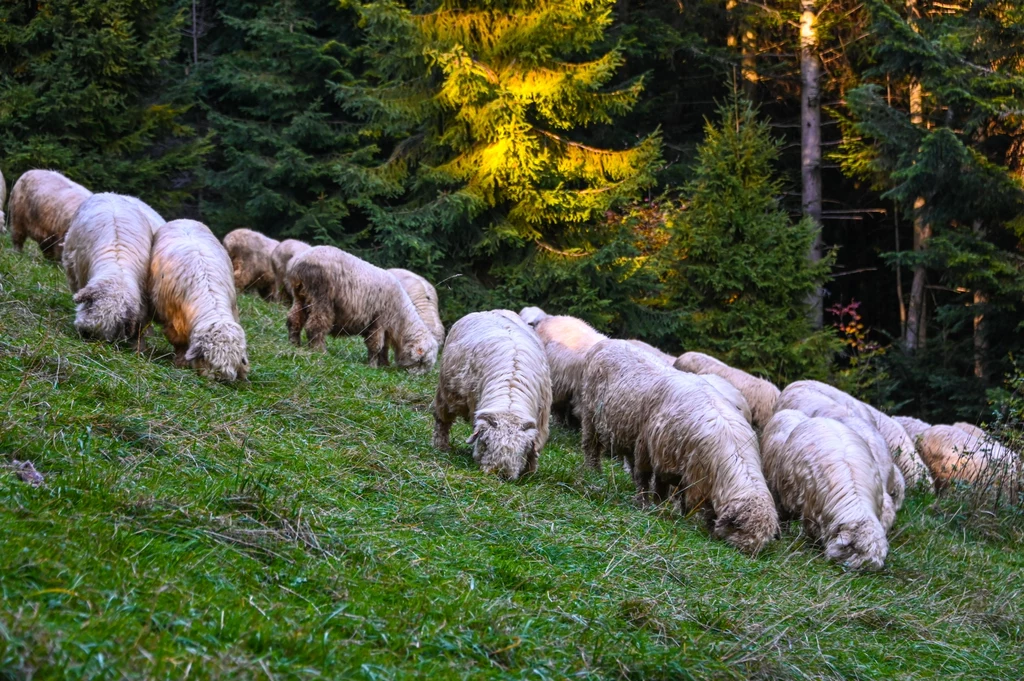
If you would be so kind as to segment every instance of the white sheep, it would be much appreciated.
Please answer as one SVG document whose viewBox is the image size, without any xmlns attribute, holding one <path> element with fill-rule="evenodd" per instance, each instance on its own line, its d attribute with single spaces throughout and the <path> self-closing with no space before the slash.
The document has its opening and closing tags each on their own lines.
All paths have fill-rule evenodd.
<svg viewBox="0 0 1024 681">
<path fill-rule="evenodd" d="M 656 500 L 665 499 L 672 488 L 679 488 L 683 508 L 706 510 L 713 535 L 752 555 L 760 551 L 779 531 L 776 509 L 762 473 L 756 433 L 731 404 L 702 377 L 675 370 L 626 341 L 605 340 L 595 345 L 587 355 L 582 390 L 576 405 L 582 422 L 584 452 L 588 465 L 599 468 L 601 453 L 630 461 L 633 478 L 642 504 L 652 496 Z"/>
<path fill-rule="evenodd" d="M 287 279 L 287 270 L 291 261 L 295 256 L 308 250 L 311 246 L 304 242 L 293 239 L 286 239 L 278 244 L 271 253 L 271 263 L 274 275 L 276 296 L 278 300 L 290 306 L 292 302 L 292 294 Z"/>
<path fill-rule="evenodd" d="M 1022 464 L 1019 455 L 984 434 L 980 437 L 956 426 L 944 425 L 934 425 L 918 437 L 921 455 L 933 474 L 937 489 L 943 489 L 953 481 L 961 481 L 995 489 L 1005 494 L 1015 503 L 1018 495 L 1022 472 Z"/>
<path fill-rule="evenodd" d="M 874 424 L 885 440 L 896 463 L 902 473 L 907 484 L 912 485 L 924 484 L 930 486 L 932 482 L 931 474 L 919 455 L 913 440 L 902 427 L 892 418 L 869 405 L 832 386 L 816 381 L 796 381 L 788 387 L 813 390 L 822 394 L 850 410 L 864 420 Z"/>
<path fill-rule="evenodd" d="M 770 382 L 730 366 L 711 356 L 695 352 L 688 352 L 679 356 L 674 363 L 677 369 L 698 374 L 714 374 L 728 381 L 740 391 L 748 403 L 752 413 L 753 424 L 761 429 L 771 417 L 775 409 L 775 404 L 780 394 L 780 390 Z"/>
<path fill-rule="evenodd" d="M 747 401 L 741 392 L 731 383 L 718 375 L 712 374 L 703 374 L 705 375 L 692 374 L 707 382 L 721 394 L 729 403 L 735 407 L 747 423 L 752 423 L 752 411 Z"/>
<path fill-rule="evenodd" d="M 535 327 L 537 323 L 548 316 L 546 312 L 538 307 L 524 307 L 519 314 L 520 317 L 528 326 Z"/>
<path fill-rule="evenodd" d="M 228 381 L 245 378 L 249 369 L 245 333 L 240 324 L 231 261 L 225 249 L 209 229 L 201 223 L 190 220 L 174 220 L 163 225 L 154 234 L 148 284 L 154 319 L 163 326 L 164 335 L 175 349 L 175 366 L 190 365 L 202 375 Z"/>
<path fill-rule="evenodd" d="M 443 346 L 445 338 L 445 330 L 439 314 L 439 301 L 435 287 L 423 277 L 408 270 L 397 268 L 387 270 L 400 282 L 412 301 L 424 323 L 433 335 L 439 347 Z"/>
<path fill-rule="evenodd" d="M 134 338 L 140 351 L 143 346 L 142 330 L 149 320 L 147 282 L 154 228 L 161 227 L 162 220 L 151 211 L 144 211 L 142 202 L 134 198 L 108 193 L 91 195 L 78 209 L 65 236 L 62 261 L 76 307 L 75 327 L 83 336 L 102 338 L 109 342 Z"/>
<path fill-rule="evenodd" d="M 607 338 L 582 320 L 569 316 L 546 316 L 535 323 L 534 327 L 546 354 L 551 374 L 552 398 L 552 407 L 555 412 L 567 416 L 572 413 L 574 396 L 579 389 L 586 356 L 591 347 Z"/>
<path fill-rule="evenodd" d="M 438 343 L 420 317 L 418 311 L 397 279 L 386 271 L 332 246 L 316 246 L 294 257 L 288 268 L 288 278 L 293 294 L 293 303 L 288 315 L 289 339 L 296 345 L 301 345 L 301 333 L 305 328 L 310 348 L 325 350 L 325 336 L 360 335 L 365 339 L 370 367 L 387 366 L 389 348 L 394 348 L 397 365 L 415 374 L 428 373 L 433 367 L 437 359 Z"/>
<path fill-rule="evenodd" d="M 498 474 L 512 480 L 536 470 L 539 453 L 548 439 L 550 410 L 552 397 L 550 373 L 546 356 L 536 335 L 518 316 L 507 310 L 470 313 L 454 324 L 448 335 L 433 406 L 435 421 L 433 445 L 440 450 L 450 451 L 450 427 L 460 416 L 473 424 L 473 431 L 466 443 L 474 445 L 473 458 L 485 472 Z"/>
<path fill-rule="evenodd" d="M 232 262 L 235 285 L 238 292 L 254 292 L 268 300 L 275 298 L 275 281 L 271 255 L 280 242 L 250 229 L 241 228 L 232 231 L 224 237 L 223 244 Z"/>
<path fill-rule="evenodd" d="M 959 429 L 978 439 L 982 439 L 983 440 L 989 437 L 988 433 L 978 426 L 965 422 L 956 422 L 952 426 Z"/>
<path fill-rule="evenodd" d="M 888 551 L 888 542 L 882 520 L 885 492 L 881 474 L 865 441 L 847 426 L 833 419 L 808 417 L 790 410 L 779 410 L 766 426 L 762 452 L 764 474 L 785 516 L 802 516 L 805 533 L 823 544 L 826 557 L 854 569 L 882 569 Z"/>
<path fill-rule="evenodd" d="M 91 196 L 92 192 L 55 171 L 45 170 L 31 170 L 22 174 L 12 189 L 8 209 L 12 242 L 15 250 L 20 251 L 28 237 L 37 242 L 44 257 L 50 260 L 60 262 L 62 255 L 63 239 L 77 210 L 84 201 Z"/>
<path fill-rule="evenodd" d="M 904 416 L 895 416 L 894 419 L 907 433 L 915 443 L 918 436 L 926 430 L 932 425 L 914 417 Z"/>
<path fill-rule="evenodd" d="M 905 480 L 899 467 L 895 464 L 890 448 L 873 420 L 869 420 L 871 412 L 867 409 L 855 409 L 858 405 L 847 401 L 841 404 L 812 387 L 796 383 L 788 386 L 781 394 L 777 403 L 777 410 L 796 410 L 809 417 L 830 418 L 838 421 L 849 427 L 864 439 L 869 448 L 882 475 L 886 491 L 885 507 L 882 519 L 887 531 L 891 526 L 897 512 L 902 505 L 905 497 Z"/>
</svg>

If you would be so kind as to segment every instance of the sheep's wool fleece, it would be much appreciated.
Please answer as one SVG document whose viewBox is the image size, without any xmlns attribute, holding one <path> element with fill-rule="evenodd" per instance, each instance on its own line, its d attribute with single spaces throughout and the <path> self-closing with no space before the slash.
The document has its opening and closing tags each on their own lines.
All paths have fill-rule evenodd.
<svg viewBox="0 0 1024 681">
<path fill-rule="evenodd" d="M 69 286 L 78 304 L 78 318 L 75 325 L 81 330 L 94 331 L 111 341 L 122 335 L 131 336 L 139 332 L 147 316 L 147 296 L 146 287 L 154 228 L 161 227 L 162 221 L 152 210 L 144 212 L 142 202 L 130 197 L 107 193 L 99 193 L 92 196 L 80 206 L 66 235 L 62 259 Z"/>
<path fill-rule="evenodd" d="M 520 317 L 528 326 L 535 327 L 537 323 L 548 316 L 545 311 L 538 307 L 524 307 L 519 314 Z"/>
<path fill-rule="evenodd" d="M 933 473 L 937 486 L 943 486 L 954 480 L 986 485 L 993 484 L 1006 488 L 1008 492 L 1015 495 L 1020 483 L 1022 465 L 1018 455 L 986 435 L 979 437 L 956 426 L 936 425 L 925 431 L 919 438 L 921 455 Z"/>
<path fill-rule="evenodd" d="M 8 210 L 12 241 L 16 251 L 21 249 L 27 237 L 36 241 L 45 257 L 51 260 L 60 261 L 62 255 L 63 239 L 77 210 L 85 200 L 91 196 L 92 192 L 55 171 L 45 170 L 29 170 L 20 177 L 12 190 Z"/>
<path fill-rule="evenodd" d="M 276 290 L 280 298 L 286 302 L 290 302 L 292 293 L 287 278 L 287 271 L 290 263 L 295 256 L 311 248 L 310 244 L 294 239 L 286 239 L 278 244 L 271 253 L 271 262 L 274 274 Z"/>
<path fill-rule="evenodd" d="M 223 243 L 232 262 L 235 285 L 239 292 L 253 291 L 267 298 L 272 294 L 275 281 L 271 255 L 280 242 L 255 231 L 243 228 L 234 230 L 225 236 Z"/>
<path fill-rule="evenodd" d="M 916 418 L 907 416 L 895 416 L 894 419 L 907 433 L 912 439 L 916 441 L 918 437 L 932 425 Z"/>
<path fill-rule="evenodd" d="M 711 374 L 719 376 L 734 385 L 743 395 L 750 407 L 753 423 L 762 429 L 774 413 L 780 390 L 770 382 L 730 366 L 713 357 L 702 353 L 688 352 L 675 359 L 675 368 L 697 374 Z"/>
<path fill-rule="evenodd" d="M 1 170 L 0 173 L 0 234 L 5 233 L 6 231 L 6 222 L 4 209 L 6 202 L 6 184 Z"/>
<path fill-rule="evenodd" d="M 435 287 L 423 277 L 408 270 L 397 268 L 387 270 L 397 279 L 412 301 L 421 319 L 433 335 L 439 346 L 443 345 L 445 338 L 445 330 L 439 314 L 439 300 Z"/>
<path fill-rule="evenodd" d="M 880 569 L 884 564 L 888 546 L 882 521 L 885 495 L 882 477 L 864 440 L 848 427 L 834 419 L 798 416 L 793 410 L 780 410 L 765 428 L 766 440 L 763 452 L 764 473 L 783 510 L 790 514 L 802 516 L 808 534 L 822 540 L 828 557 L 856 568 Z"/>
<path fill-rule="evenodd" d="M 579 390 L 586 354 L 594 345 L 606 338 L 581 319 L 569 316 L 547 316 L 536 323 L 535 329 L 543 345 L 551 371 L 552 393 L 553 405 L 560 406 L 570 404 L 575 394 Z"/>
</svg>

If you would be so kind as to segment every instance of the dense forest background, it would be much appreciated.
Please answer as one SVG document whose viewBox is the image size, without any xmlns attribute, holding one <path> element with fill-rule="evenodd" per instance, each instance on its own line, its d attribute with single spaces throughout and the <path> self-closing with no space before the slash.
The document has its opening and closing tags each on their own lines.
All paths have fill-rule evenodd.
<svg viewBox="0 0 1024 681">
<path fill-rule="evenodd" d="M 1022 380 L 1013 363 L 1024 345 L 1024 5 L 1016 0 L 695 0 L 471 0 L 413 3 L 334 0 L 7 0 L 0 8 L 0 167 L 10 182 L 30 167 L 51 167 L 94 189 L 137 194 L 170 217 L 198 218 L 221 234 L 244 225 L 271 235 L 337 244 L 381 265 L 409 267 L 437 282 L 447 323 L 473 309 L 530 305 L 582 317 L 609 333 L 643 338 L 668 350 L 703 350 L 780 382 L 805 377 L 826 378 L 878 404 L 931 420 L 996 420 L 1009 411 Z"/>
</svg>

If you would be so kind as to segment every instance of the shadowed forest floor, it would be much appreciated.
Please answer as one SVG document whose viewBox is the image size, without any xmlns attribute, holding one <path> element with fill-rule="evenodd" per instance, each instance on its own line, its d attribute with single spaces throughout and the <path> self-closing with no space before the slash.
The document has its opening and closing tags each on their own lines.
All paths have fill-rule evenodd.
<svg viewBox="0 0 1024 681">
<path fill-rule="evenodd" d="M 41 679 L 582 678 L 675 679 L 929 678 L 1020 679 L 1024 664 L 1024 553 L 1019 518 L 980 524 L 958 512 L 955 500 L 913 493 L 896 521 L 886 571 L 859 576 L 827 563 L 794 522 L 771 548 L 754 560 L 709 537 L 699 518 L 637 509 L 626 472 L 609 464 L 601 474 L 583 470 L 578 433 L 555 426 L 536 475 L 510 485 L 477 471 L 468 453 L 466 423 L 453 430 L 454 454 L 432 449 L 430 403 L 436 379 L 368 368 L 360 339 L 332 340 L 323 356 L 287 344 L 283 307 L 243 296 L 240 303 L 253 369 L 248 383 L 224 386 L 172 366 L 169 344 L 154 334 L 148 355 L 79 339 L 73 327 L 74 308 L 60 268 L 43 262 L 33 246 L 16 255 L 5 237 L 0 250 L 0 463 L 31 460 L 47 481 L 37 489 L 0 469 L 0 679 Z"/>
</svg>

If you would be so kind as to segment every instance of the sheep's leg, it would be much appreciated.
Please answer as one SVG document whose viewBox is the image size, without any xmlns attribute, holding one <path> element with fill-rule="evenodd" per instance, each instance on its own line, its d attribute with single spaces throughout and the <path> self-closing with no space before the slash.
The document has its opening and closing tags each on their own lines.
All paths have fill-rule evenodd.
<svg viewBox="0 0 1024 681">
<path fill-rule="evenodd" d="M 599 440 L 593 422 L 592 416 L 588 413 L 584 413 L 581 419 L 581 430 L 582 444 L 584 452 L 584 461 L 586 466 L 600 472 L 601 470 L 601 456 Z"/>
<path fill-rule="evenodd" d="M 642 468 L 634 461 L 633 478 L 637 493 L 637 499 L 639 504 L 643 507 L 651 505 L 652 482 L 654 477 L 653 471 L 648 468 Z"/>
<path fill-rule="evenodd" d="M 434 414 L 435 420 L 433 436 L 433 444 L 436 449 L 447 452 L 451 450 L 450 437 L 450 430 L 454 420 L 453 416 L 444 407 L 444 402 L 442 392 L 439 385 L 434 401 Z"/>
<path fill-rule="evenodd" d="M 333 304 L 329 301 L 314 299 L 309 301 L 306 314 L 307 314 L 305 329 L 309 346 L 312 350 L 326 351 L 325 337 L 332 329 L 334 325 Z"/>
<path fill-rule="evenodd" d="M 174 366 L 180 368 L 188 367 L 190 363 L 185 358 L 188 348 L 187 346 L 175 346 L 174 349 L 175 353 Z"/>
<path fill-rule="evenodd" d="M 40 249 L 45 259 L 56 262 L 60 262 L 62 258 L 63 247 L 62 246 L 62 238 L 55 236 L 51 236 L 43 239 L 39 243 Z"/>
<path fill-rule="evenodd" d="M 655 474 L 654 479 L 653 498 L 654 502 L 659 504 L 670 498 L 672 488 L 672 484 L 670 480 L 664 476 Z"/>
<path fill-rule="evenodd" d="M 288 313 L 286 324 L 288 331 L 290 342 L 297 346 L 301 346 L 301 337 L 302 331 L 306 323 L 308 315 L 305 306 L 299 297 L 293 299 L 293 304 Z"/>
<path fill-rule="evenodd" d="M 365 337 L 365 342 L 368 352 L 368 365 L 375 368 L 389 365 L 388 352 L 385 330 L 381 327 L 375 325 L 370 328 Z"/>
</svg>

